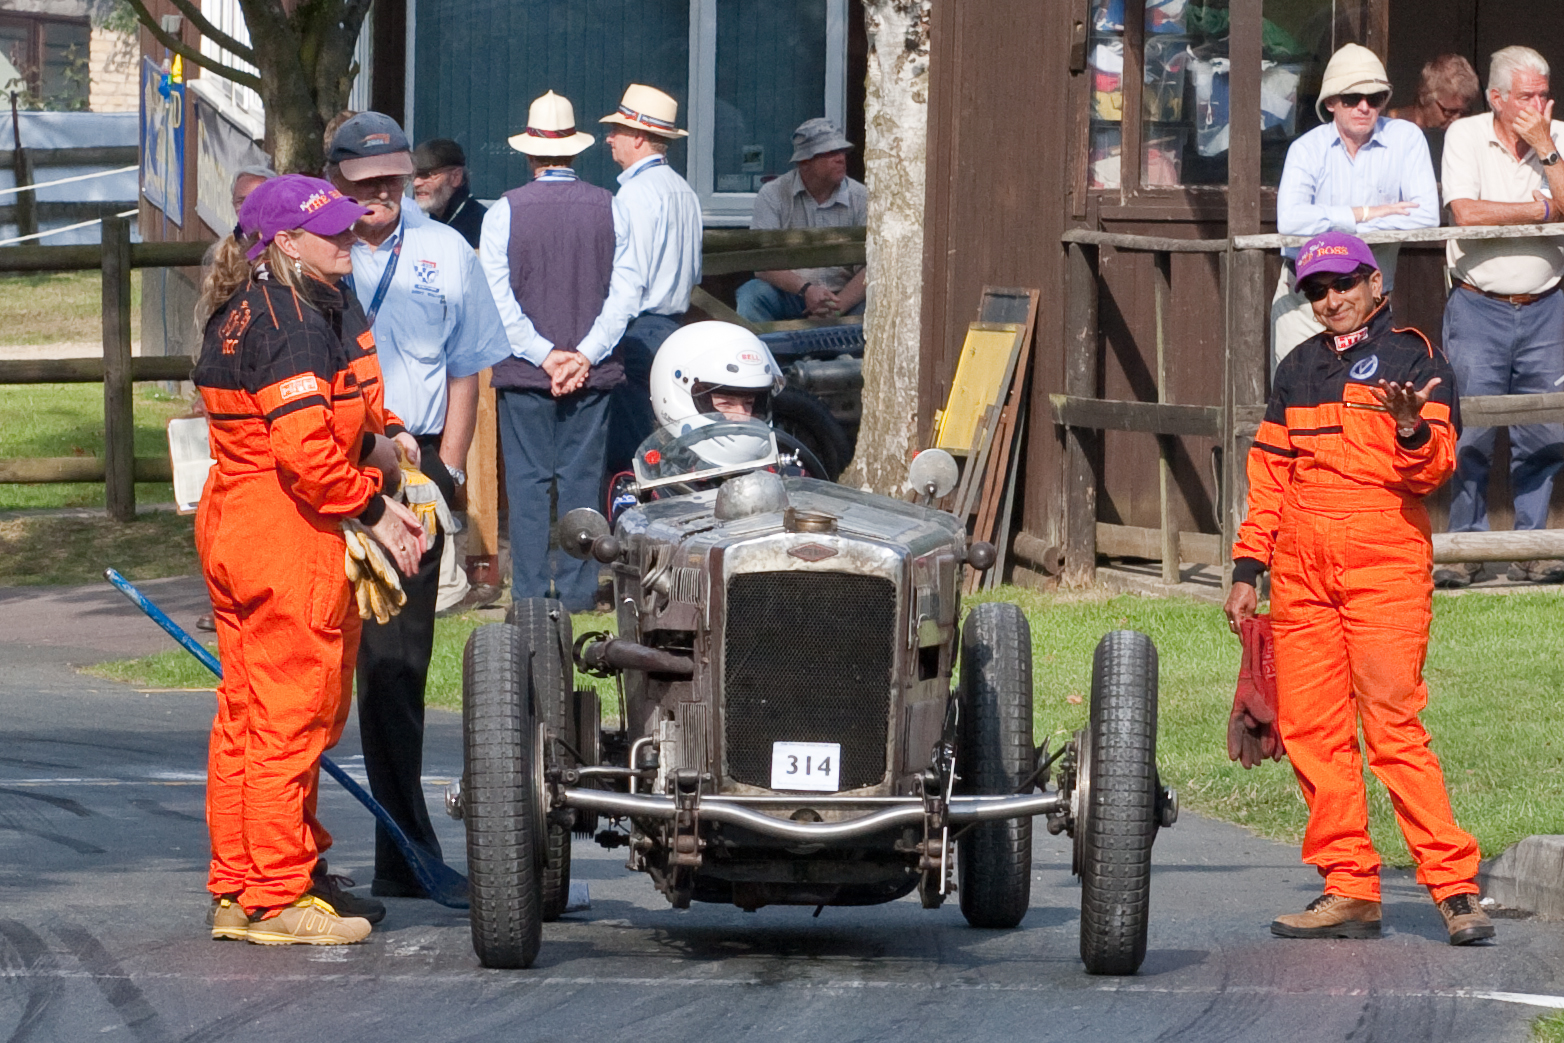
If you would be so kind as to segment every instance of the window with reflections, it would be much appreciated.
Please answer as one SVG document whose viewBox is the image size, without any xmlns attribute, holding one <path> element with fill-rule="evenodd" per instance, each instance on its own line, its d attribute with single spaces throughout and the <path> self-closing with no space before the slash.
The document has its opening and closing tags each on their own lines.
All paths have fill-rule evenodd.
<svg viewBox="0 0 1564 1043">
<path fill-rule="evenodd" d="M 1228 0 L 1089 0 L 1088 73 L 1091 78 L 1087 184 L 1094 188 L 1166 189 L 1227 184 L 1230 141 L 1230 13 Z M 1289 143 L 1319 122 L 1313 111 L 1323 69 L 1334 47 L 1353 38 L 1353 27 L 1360 23 L 1364 0 L 1263 0 L 1261 115 L 1262 184 L 1276 186 Z M 1125 118 L 1138 121 L 1138 156 L 1125 157 Z M 1125 113 L 1126 83 L 1140 83 L 1138 112 Z"/>
</svg>

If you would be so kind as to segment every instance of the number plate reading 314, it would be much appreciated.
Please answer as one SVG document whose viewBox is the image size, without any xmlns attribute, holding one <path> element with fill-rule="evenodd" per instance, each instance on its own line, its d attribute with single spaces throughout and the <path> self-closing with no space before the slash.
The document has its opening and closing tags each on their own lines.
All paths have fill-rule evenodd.
<svg viewBox="0 0 1564 1043">
<path fill-rule="evenodd" d="M 775 790 L 800 790 L 834 792 L 840 789 L 839 776 L 840 744 L 807 742 L 774 742 L 771 771 L 771 788 Z"/>
</svg>

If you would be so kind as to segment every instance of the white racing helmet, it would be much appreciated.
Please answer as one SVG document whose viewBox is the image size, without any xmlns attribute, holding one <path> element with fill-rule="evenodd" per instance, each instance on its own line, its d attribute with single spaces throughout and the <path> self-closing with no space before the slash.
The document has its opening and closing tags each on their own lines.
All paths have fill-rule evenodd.
<svg viewBox="0 0 1564 1043">
<path fill-rule="evenodd" d="M 755 418 L 770 421 L 770 397 L 784 387 L 784 378 L 767 345 L 751 332 L 737 325 L 716 321 L 705 321 L 682 327 L 667 338 L 656 353 L 649 379 L 653 408 L 659 424 L 672 435 L 684 434 L 685 425 L 699 416 L 716 412 L 710 400 L 713 392 L 726 391 L 755 395 Z"/>
<path fill-rule="evenodd" d="M 720 420 L 710 398 L 715 391 L 755 395 L 754 418 L 770 423 L 771 397 L 785 386 L 781 370 L 765 343 L 742 326 L 716 321 L 704 321 L 680 328 L 665 340 L 656 353 L 649 379 L 653 409 L 660 426 L 668 436 L 676 437 Z M 733 435 L 702 442 L 695 451 L 715 465 L 737 465 L 761 458 L 771 451 L 771 439 Z"/>
</svg>

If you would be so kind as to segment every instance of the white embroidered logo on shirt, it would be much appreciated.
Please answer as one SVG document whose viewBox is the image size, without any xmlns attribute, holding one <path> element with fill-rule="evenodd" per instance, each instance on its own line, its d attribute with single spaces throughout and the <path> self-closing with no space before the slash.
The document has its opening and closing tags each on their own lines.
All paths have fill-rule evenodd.
<svg viewBox="0 0 1564 1043">
<path fill-rule="evenodd" d="M 314 375 L 308 374 L 289 379 L 279 385 L 279 394 L 281 401 L 286 402 L 292 399 L 315 393 L 317 389 L 317 383 Z"/>
<path fill-rule="evenodd" d="M 1371 355 L 1356 362 L 1349 370 L 1349 377 L 1356 381 L 1366 381 L 1373 377 L 1377 370 L 1379 363 L 1378 355 Z"/>
</svg>

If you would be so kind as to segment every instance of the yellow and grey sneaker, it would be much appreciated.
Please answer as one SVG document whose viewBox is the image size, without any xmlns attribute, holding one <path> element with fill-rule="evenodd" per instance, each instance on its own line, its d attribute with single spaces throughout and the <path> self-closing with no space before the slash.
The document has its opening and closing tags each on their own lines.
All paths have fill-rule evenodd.
<svg viewBox="0 0 1564 1043">
<path fill-rule="evenodd" d="M 371 933 L 372 925 L 362 917 L 340 917 L 328 902 L 315 895 L 307 893 L 288 906 L 284 907 L 268 918 L 251 918 L 246 936 L 248 942 L 265 945 L 342 945 L 360 942 Z"/>
<path fill-rule="evenodd" d="M 214 895 L 207 914 L 207 924 L 211 930 L 211 937 L 215 940 L 245 940 L 248 934 L 250 922 L 249 918 L 237 901 L 238 894 Z"/>
</svg>

